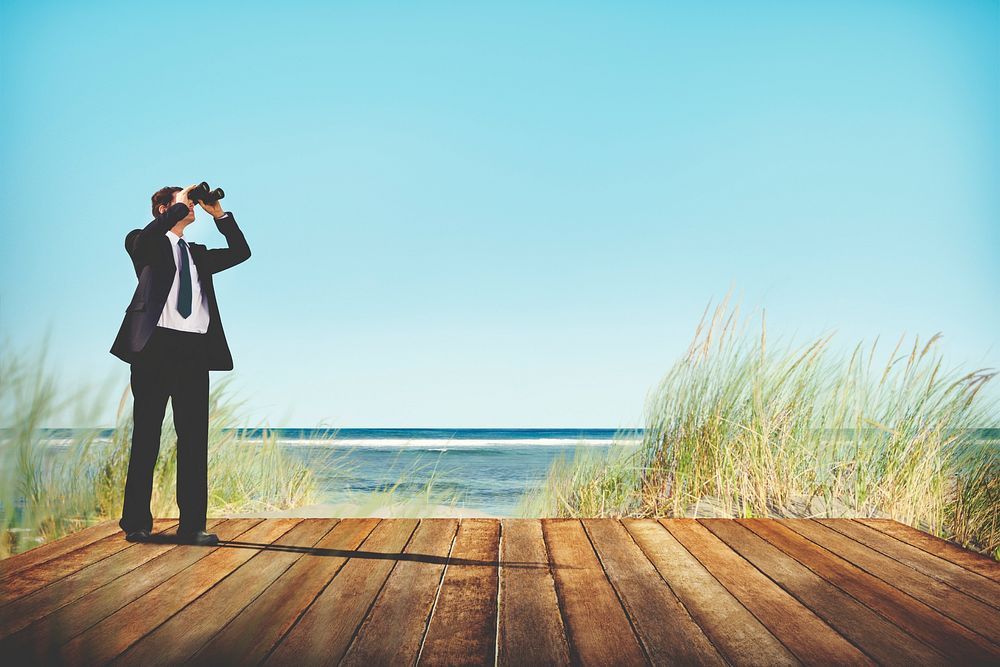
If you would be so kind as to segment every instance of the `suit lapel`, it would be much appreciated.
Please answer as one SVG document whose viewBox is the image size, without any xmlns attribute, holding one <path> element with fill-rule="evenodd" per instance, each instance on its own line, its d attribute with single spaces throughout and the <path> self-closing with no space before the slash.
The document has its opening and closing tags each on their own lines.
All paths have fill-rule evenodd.
<svg viewBox="0 0 1000 667">
<path fill-rule="evenodd" d="M 204 276 L 206 275 L 203 268 L 203 263 L 204 257 L 203 253 L 204 247 L 200 244 L 192 243 L 188 245 L 191 258 L 197 269 L 200 282 L 204 282 Z"/>
<path fill-rule="evenodd" d="M 170 266 L 172 270 L 172 273 L 176 273 L 177 269 L 176 262 L 172 249 L 172 245 L 169 238 L 168 239 L 165 233 L 161 245 L 163 254 L 167 259 L 166 264 Z"/>
</svg>

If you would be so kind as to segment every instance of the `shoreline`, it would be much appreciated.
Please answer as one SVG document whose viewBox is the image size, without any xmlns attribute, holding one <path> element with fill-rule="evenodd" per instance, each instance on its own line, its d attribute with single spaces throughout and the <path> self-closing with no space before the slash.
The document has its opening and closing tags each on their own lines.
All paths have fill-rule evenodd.
<svg viewBox="0 0 1000 667">
<path fill-rule="evenodd" d="M 226 514 L 223 518 L 445 518 L 512 518 L 505 515 L 491 514 L 476 509 L 439 504 L 423 505 L 413 502 L 381 502 L 368 509 L 365 503 L 349 502 L 338 503 L 318 503 L 285 510 L 262 511 L 245 513 Z"/>
</svg>

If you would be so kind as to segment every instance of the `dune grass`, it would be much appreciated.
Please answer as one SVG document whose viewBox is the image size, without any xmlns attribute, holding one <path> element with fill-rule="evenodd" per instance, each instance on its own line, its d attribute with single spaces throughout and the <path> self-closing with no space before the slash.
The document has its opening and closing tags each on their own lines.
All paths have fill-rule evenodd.
<svg viewBox="0 0 1000 667">
<path fill-rule="evenodd" d="M 829 335 L 801 347 L 769 343 L 763 314 L 759 330 L 751 330 L 725 300 L 699 325 L 688 351 L 666 374 L 647 398 L 644 436 L 639 449 L 597 460 L 590 456 L 554 465 L 533 509 L 545 515 L 560 516 L 888 517 L 1000 557 L 1000 448 L 997 405 L 982 390 L 996 375 L 990 370 L 965 371 L 946 367 L 938 350 L 940 337 L 897 343 L 882 364 L 877 340 L 869 346 L 858 344 L 848 356 L 834 353 Z"/>
<path fill-rule="evenodd" d="M 571 458 L 560 456 L 553 461 L 543 484 L 524 493 L 514 513 L 521 518 L 563 517 L 630 516 L 631 498 L 638 483 L 638 468 L 635 461 L 636 448 L 623 444 L 626 434 L 620 433 L 612 440 L 619 445 L 606 450 L 586 445 L 576 445 Z"/>
<path fill-rule="evenodd" d="M 120 518 L 132 433 L 131 397 L 127 385 L 119 402 L 116 424 L 109 439 L 98 429 L 78 430 L 63 444 L 50 444 L 43 428 L 67 406 L 77 408 L 77 419 L 92 423 L 96 408 L 108 398 L 107 389 L 66 391 L 47 368 L 44 346 L 35 358 L 5 345 L 0 353 L 0 481 L 0 525 L 4 539 L 0 540 L 0 557 L 24 550 L 102 520 Z M 318 494 L 313 470 L 283 452 L 273 432 L 265 431 L 262 438 L 251 440 L 228 428 L 239 421 L 242 402 L 233 399 L 229 376 L 213 381 L 210 396 L 209 450 L 209 516 L 284 510 L 315 502 Z M 151 505 L 154 516 L 178 516 L 175 493 L 176 438 L 169 406 L 161 433 L 160 452 L 155 470 Z"/>
<path fill-rule="evenodd" d="M 372 491 L 346 494 L 342 512 L 337 516 L 384 516 L 396 518 L 415 518 L 445 515 L 454 516 L 462 509 L 465 498 L 462 492 L 441 484 L 441 471 L 439 467 L 442 457 L 438 456 L 433 462 L 424 462 L 418 458 L 405 468 L 399 468 L 396 462 L 389 468 L 389 481 L 380 484 Z M 425 475 L 424 471 L 429 469 L 431 474 Z M 425 477 L 424 483 L 416 482 Z"/>
</svg>

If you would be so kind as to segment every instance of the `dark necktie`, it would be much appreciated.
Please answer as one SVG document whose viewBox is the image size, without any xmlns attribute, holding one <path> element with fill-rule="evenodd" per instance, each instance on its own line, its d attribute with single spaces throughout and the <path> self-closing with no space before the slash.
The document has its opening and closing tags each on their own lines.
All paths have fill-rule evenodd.
<svg viewBox="0 0 1000 667">
<path fill-rule="evenodd" d="M 181 250 L 180 281 L 178 297 L 177 309 L 179 313 L 183 318 L 187 318 L 191 314 L 192 306 L 192 288 L 189 261 L 186 242 L 182 239 L 178 239 L 178 244 Z"/>
</svg>

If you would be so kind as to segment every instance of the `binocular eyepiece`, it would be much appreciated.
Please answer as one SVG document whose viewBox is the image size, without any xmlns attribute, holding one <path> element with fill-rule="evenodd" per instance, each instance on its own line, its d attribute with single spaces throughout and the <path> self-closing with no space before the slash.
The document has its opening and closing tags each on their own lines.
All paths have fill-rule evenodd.
<svg viewBox="0 0 1000 667">
<path fill-rule="evenodd" d="M 207 204 L 214 203 L 225 196 L 224 192 L 220 187 L 212 190 L 207 182 L 202 182 L 188 192 L 188 197 L 191 202 L 203 202 Z"/>
</svg>

